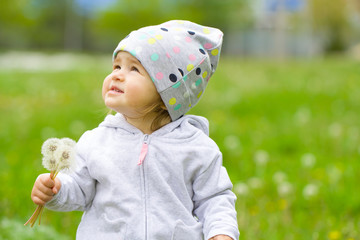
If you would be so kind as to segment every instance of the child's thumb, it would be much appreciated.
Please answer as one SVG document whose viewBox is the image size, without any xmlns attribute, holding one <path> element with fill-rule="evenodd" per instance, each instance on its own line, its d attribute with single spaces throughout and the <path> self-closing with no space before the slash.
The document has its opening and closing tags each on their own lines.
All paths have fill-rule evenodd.
<svg viewBox="0 0 360 240">
<path fill-rule="evenodd" d="M 61 187 L 61 183 L 59 179 L 57 178 L 54 179 L 55 183 L 55 186 L 53 188 L 53 193 L 56 194 L 58 193 Z"/>
</svg>

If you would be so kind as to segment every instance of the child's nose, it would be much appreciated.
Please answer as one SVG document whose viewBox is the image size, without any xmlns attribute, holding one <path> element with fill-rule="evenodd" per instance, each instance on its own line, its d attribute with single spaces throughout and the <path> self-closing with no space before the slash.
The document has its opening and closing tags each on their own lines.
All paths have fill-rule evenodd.
<svg viewBox="0 0 360 240">
<path fill-rule="evenodd" d="M 113 72 L 111 77 L 113 80 L 124 81 L 125 78 L 123 70 L 119 69 L 119 70 Z"/>
</svg>

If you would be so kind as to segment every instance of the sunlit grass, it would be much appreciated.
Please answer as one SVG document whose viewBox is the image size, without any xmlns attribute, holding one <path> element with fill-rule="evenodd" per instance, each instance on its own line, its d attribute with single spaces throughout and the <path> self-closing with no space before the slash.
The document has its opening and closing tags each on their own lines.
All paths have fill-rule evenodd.
<svg viewBox="0 0 360 240">
<path fill-rule="evenodd" d="M 288 61 L 284 62 L 234 59 L 222 57 L 219 67 L 200 102 L 190 113 L 206 116 L 210 122 L 210 135 L 218 144 L 224 154 L 224 163 L 234 184 L 234 191 L 238 194 L 237 208 L 241 239 L 265 239 L 269 240 L 298 239 L 358 239 L 360 235 L 360 195 L 356 192 L 359 173 L 360 137 L 359 117 L 360 103 L 360 73 L 359 62 L 343 58 Z M 78 139 L 85 130 L 95 128 L 107 114 L 101 99 L 101 83 L 111 67 L 106 65 L 107 59 L 97 56 L 86 56 L 91 60 L 75 62 L 70 66 L 54 70 L 49 66 L 31 71 L 27 68 L 0 69 L 0 108 L 1 114 L 0 149 L 0 180 L 3 184 L 0 190 L 0 218 L 26 222 L 34 207 L 29 195 L 37 174 L 47 171 L 42 169 L 40 149 L 42 142 L 49 137 L 67 137 Z M 54 226 L 55 230 L 73 238 L 82 213 L 60 213 L 45 211 L 42 225 Z M 5 232 L 0 224 L 0 237 Z"/>
</svg>

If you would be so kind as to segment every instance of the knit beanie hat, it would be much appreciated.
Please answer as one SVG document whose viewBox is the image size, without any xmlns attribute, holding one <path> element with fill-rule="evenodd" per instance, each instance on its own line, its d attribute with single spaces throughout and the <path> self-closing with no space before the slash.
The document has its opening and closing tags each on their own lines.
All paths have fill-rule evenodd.
<svg viewBox="0 0 360 240">
<path fill-rule="evenodd" d="M 173 121 L 179 118 L 195 106 L 203 94 L 209 80 L 215 71 L 219 60 L 223 34 L 219 29 L 203 26 L 187 21 L 172 20 L 159 25 L 145 27 L 132 32 L 118 44 L 113 55 L 113 61 L 119 51 L 126 51 L 130 53 L 139 60 L 150 76 L 168 111 L 170 116 Z"/>
</svg>

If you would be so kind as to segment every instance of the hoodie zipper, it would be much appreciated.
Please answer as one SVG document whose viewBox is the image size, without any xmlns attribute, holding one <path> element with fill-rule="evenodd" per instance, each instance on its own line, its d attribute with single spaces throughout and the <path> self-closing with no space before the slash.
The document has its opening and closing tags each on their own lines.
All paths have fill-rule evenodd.
<svg viewBox="0 0 360 240">
<path fill-rule="evenodd" d="M 149 135 L 145 134 L 143 140 L 142 147 L 140 153 L 138 164 L 141 168 L 142 176 L 142 186 L 144 194 L 144 211 L 145 235 L 145 240 L 147 239 L 148 232 L 147 231 L 147 208 L 147 198 L 146 193 L 147 191 L 145 181 L 145 169 L 143 163 L 145 159 L 148 152 Z"/>
<path fill-rule="evenodd" d="M 142 165 L 143 162 L 147 154 L 148 150 L 148 141 L 149 135 L 146 134 L 144 137 L 142 146 L 139 159 L 138 164 L 138 165 Z"/>
</svg>

